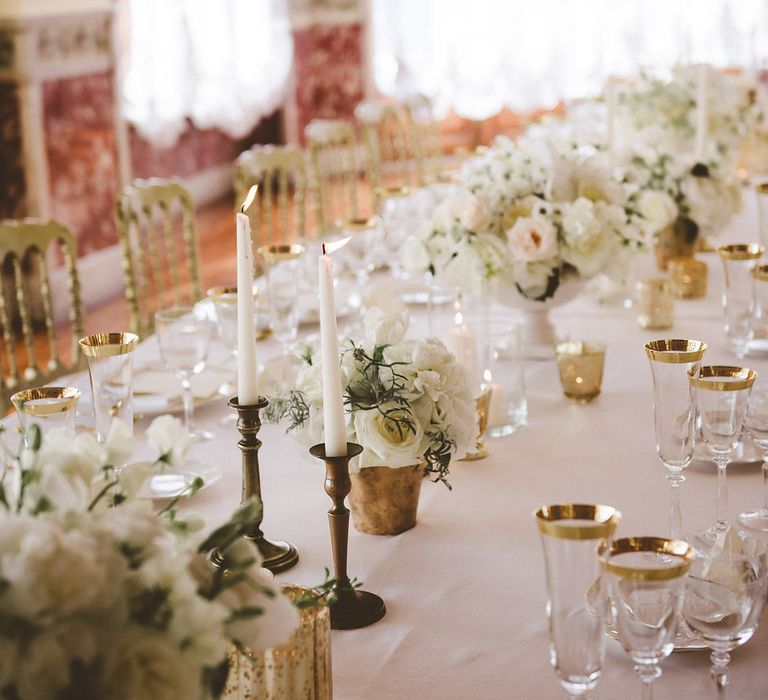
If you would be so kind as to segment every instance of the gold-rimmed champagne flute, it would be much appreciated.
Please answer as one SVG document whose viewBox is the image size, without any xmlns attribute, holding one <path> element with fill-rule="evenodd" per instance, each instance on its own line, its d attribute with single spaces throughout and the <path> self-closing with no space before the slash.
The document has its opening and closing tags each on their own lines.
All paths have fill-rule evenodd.
<svg viewBox="0 0 768 700">
<path fill-rule="evenodd" d="M 586 698 L 596 686 L 601 672 L 604 655 L 604 623 L 602 611 L 595 609 L 590 592 L 600 575 L 599 559 L 596 555 L 597 545 L 610 541 L 620 518 L 620 513 L 613 507 L 602 505 L 578 504 L 555 504 L 540 506 L 534 514 L 541 537 L 544 553 L 547 589 L 547 610 L 550 640 L 550 660 L 562 686 L 570 698 Z"/>
<path fill-rule="evenodd" d="M 642 700 L 653 700 L 653 682 L 662 675 L 658 663 L 670 654 L 674 647 L 675 634 L 680 620 L 686 576 L 694 558 L 694 549 L 685 541 L 654 537 L 629 537 L 602 544 L 598 551 L 602 572 L 601 581 L 612 624 L 625 651 L 635 664 L 635 669 L 642 681 Z"/>
<path fill-rule="evenodd" d="M 380 216 L 375 215 L 367 218 L 354 218 L 336 221 L 336 228 L 341 238 L 349 237 L 349 241 L 339 252 L 341 263 L 346 266 L 351 276 L 355 278 L 359 300 L 358 307 L 364 311 L 365 291 L 368 284 L 370 274 L 375 268 L 376 258 L 378 247 L 383 237 L 383 222 Z"/>
<path fill-rule="evenodd" d="M 755 297 L 752 270 L 756 261 L 761 257 L 764 251 L 763 246 L 756 243 L 747 244 L 730 244 L 721 246 L 717 249 L 724 266 L 725 286 L 722 300 L 724 312 L 725 331 L 733 351 L 740 361 L 746 354 L 754 332 L 753 317 L 755 306 Z"/>
<path fill-rule="evenodd" d="M 703 341 L 686 339 L 661 339 L 647 343 L 644 347 L 651 369 L 654 394 L 653 411 L 657 454 L 667 472 L 667 479 L 670 485 L 670 536 L 674 539 L 680 539 L 682 531 L 682 519 L 679 490 L 685 479 L 684 472 L 692 460 L 695 438 L 695 411 L 692 388 L 688 379 L 688 371 L 697 370 L 707 347 Z"/>
<path fill-rule="evenodd" d="M 689 372 L 689 381 L 694 390 L 695 402 L 701 423 L 702 437 L 718 471 L 717 486 L 717 521 L 715 526 L 708 531 L 710 539 L 728 528 L 728 498 L 726 476 L 726 469 L 731 457 L 731 453 L 738 443 L 747 411 L 749 395 L 757 374 L 753 369 L 739 367 L 715 365 L 692 368 Z"/>
</svg>

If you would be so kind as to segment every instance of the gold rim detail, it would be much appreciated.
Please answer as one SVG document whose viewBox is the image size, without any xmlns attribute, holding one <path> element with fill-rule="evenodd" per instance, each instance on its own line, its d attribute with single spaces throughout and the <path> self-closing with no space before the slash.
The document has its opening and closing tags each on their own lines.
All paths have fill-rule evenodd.
<svg viewBox="0 0 768 700">
<path fill-rule="evenodd" d="M 631 537 L 614 540 L 610 543 L 602 543 L 598 549 L 602 570 L 622 578 L 643 581 L 658 581 L 679 578 L 687 573 L 695 557 L 695 550 L 685 541 L 654 537 Z M 621 565 L 613 562 L 611 557 L 634 552 L 642 552 L 662 554 L 666 557 L 675 558 L 680 561 L 675 565 L 654 569 Z"/>
<path fill-rule="evenodd" d="M 553 536 L 561 539 L 576 540 L 590 540 L 606 538 L 613 534 L 621 516 L 620 512 L 611 506 L 583 504 L 555 504 L 540 506 L 534 513 L 539 530 L 543 534 Z M 561 522 L 574 520 L 593 521 L 594 525 L 585 525 Z"/>
<path fill-rule="evenodd" d="M 19 391 L 12 396 L 11 400 L 17 411 L 33 416 L 44 416 L 67 412 L 75 407 L 81 395 L 81 391 L 74 387 L 40 387 Z M 29 402 L 41 400 L 59 400 L 55 403 L 34 404 L 30 405 Z"/>
<path fill-rule="evenodd" d="M 305 253 L 305 247 L 300 244 L 276 244 L 274 245 L 265 245 L 257 248 L 257 253 L 269 264 L 276 262 L 289 261 L 300 258 Z"/>
<path fill-rule="evenodd" d="M 701 360 L 708 346 L 703 341 L 684 339 L 659 339 L 645 344 L 644 349 L 649 360 L 666 363 L 681 364 L 699 361 Z"/>
<path fill-rule="evenodd" d="M 126 354 L 134 350 L 137 344 L 139 339 L 136 334 L 127 332 L 121 332 L 117 333 L 101 333 L 88 336 L 78 340 L 83 353 L 88 357 L 100 358 L 119 355 Z"/>
<path fill-rule="evenodd" d="M 720 246 L 716 249 L 723 260 L 732 260 L 736 261 L 743 260 L 752 260 L 760 258 L 764 251 L 763 245 L 755 243 L 747 244 L 732 244 Z"/>
<path fill-rule="evenodd" d="M 753 369 L 730 366 L 701 366 L 697 374 L 694 367 L 688 373 L 690 383 L 698 388 L 711 391 L 737 391 L 751 388 L 757 376 L 757 372 Z M 728 379 L 733 381 L 717 381 L 718 378 Z"/>
</svg>

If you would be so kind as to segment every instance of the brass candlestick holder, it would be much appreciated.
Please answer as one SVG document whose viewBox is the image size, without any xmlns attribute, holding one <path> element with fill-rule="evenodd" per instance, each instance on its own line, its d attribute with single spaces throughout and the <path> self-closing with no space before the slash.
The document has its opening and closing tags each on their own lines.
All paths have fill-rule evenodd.
<svg viewBox="0 0 768 700">
<path fill-rule="evenodd" d="M 361 453 L 363 448 L 359 444 L 347 443 L 347 454 L 339 457 L 327 457 L 325 453 L 325 444 L 321 443 L 310 448 L 310 454 L 325 461 L 326 467 L 325 490 L 333 502 L 333 506 L 328 512 L 335 572 L 337 599 L 330 605 L 331 623 L 332 629 L 356 629 L 370 625 L 381 619 L 387 613 L 383 599 L 373 593 L 353 589 L 347 571 L 347 556 L 350 512 L 343 502 L 351 490 L 351 481 L 349 475 L 349 460 Z"/>
<path fill-rule="evenodd" d="M 258 452 L 262 443 L 257 436 L 261 426 L 260 413 L 268 404 L 267 399 L 261 396 L 256 404 L 248 405 L 240 405 L 236 396 L 229 400 L 228 405 L 238 411 L 237 428 L 242 437 L 238 444 L 242 454 L 242 502 L 255 495 L 261 499 L 261 494 Z M 299 561 L 299 555 L 295 546 L 286 541 L 271 541 L 265 538 L 261 528 L 264 510 L 245 535 L 258 549 L 263 559 L 262 566 L 277 574 L 294 566 Z M 221 563 L 220 558 L 216 552 L 213 558 L 215 563 Z"/>
</svg>

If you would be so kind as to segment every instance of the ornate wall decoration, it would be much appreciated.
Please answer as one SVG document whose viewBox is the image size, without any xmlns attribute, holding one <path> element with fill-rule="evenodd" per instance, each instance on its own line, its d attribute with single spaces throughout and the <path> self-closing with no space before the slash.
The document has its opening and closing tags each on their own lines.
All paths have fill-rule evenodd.
<svg viewBox="0 0 768 700">
<path fill-rule="evenodd" d="M 61 21 L 42 27 L 37 34 L 37 59 L 39 63 L 44 65 L 59 64 L 63 62 L 91 57 L 108 58 L 111 62 L 111 16 L 95 15 L 91 17 L 74 21 Z"/>
<path fill-rule="evenodd" d="M 18 94 L 17 87 L 12 83 L 0 82 L 0 165 L 0 218 L 19 218 L 26 213 L 25 197 L 26 193 L 24 175 L 21 126 Z"/>
<path fill-rule="evenodd" d="M 49 169 L 49 184 L 52 216 L 70 226 L 78 234 L 78 254 L 82 256 L 116 243 L 117 239 L 114 218 L 114 204 L 119 183 L 119 175 L 114 126 L 114 111 L 113 76 L 111 70 L 105 72 L 43 82 L 44 128 Z"/>
<path fill-rule="evenodd" d="M 314 118 L 342 118 L 353 119 L 355 106 L 364 97 L 364 84 L 362 50 L 362 25 L 356 22 L 348 24 L 320 25 L 316 24 L 294 31 L 295 70 L 296 74 L 296 108 L 299 134 L 303 134 L 304 126 Z"/>
</svg>

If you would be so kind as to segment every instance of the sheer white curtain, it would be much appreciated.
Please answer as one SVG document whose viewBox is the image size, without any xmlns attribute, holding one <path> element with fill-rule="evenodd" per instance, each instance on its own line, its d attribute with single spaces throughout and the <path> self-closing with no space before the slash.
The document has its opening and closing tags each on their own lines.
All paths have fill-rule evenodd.
<svg viewBox="0 0 768 700">
<path fill-rule="evenodd" d="M 125 116 L 143 136 L 159 146 L 171 146 L 182 132 L 188 117 L 199 128 L 217 127 L 236 139 L 246 135 L 260 119 L 279 106 L 287 86 L 292 60 L 293 47 L 285 0 L 127 0 L 128 31 L 127 54 L 123 85 L 123 108 Z"/>
<path fill-rule="evenodd" d="M 640 68 L 663 69 L 678 63 L 707 61 L 716 65 L 740 65 L 749 68 L 764 67 L 768 55 L 768 0 L 373 0 L 374 76 L 378 90 L 399 97 L 417 91 L 432 98 L 439 113 L 451 108 L 464 117 L 482 120 L 506 106 L 523 111 L 570 99 L 598 94 L 607 75 L 634 73 Z"/>
</svg>

